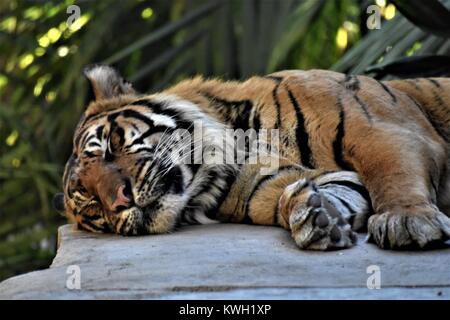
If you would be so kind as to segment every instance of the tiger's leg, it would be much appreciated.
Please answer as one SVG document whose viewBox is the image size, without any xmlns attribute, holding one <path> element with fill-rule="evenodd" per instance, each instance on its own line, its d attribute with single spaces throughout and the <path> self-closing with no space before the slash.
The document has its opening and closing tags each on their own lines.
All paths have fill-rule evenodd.
<svg viewBox="0 0 450 320">
<path fill-rule="evenodd" d="M 445 149 L 438 143 L 430 139 L 426 139 L 413 133 L 398 130 L 390 132 L 389 136 L 378 131 L 364 137 L 365 146 L 370 145 L 370 148 L 355 147 L 352 162 L 369 192 L 375 213 L 369 220 L 368 229 L 370 237 L 382 248 L 398 248 L 408 246 L 416 246 L 423 247 L 429 243 L 445 240 L 450 236 L 450 219 L 437 208 L 437 187 L 446 165 L 448 156 Z"/>
<path fill-rule="evenodd" d="M 351 247 L 356 243 L 356 236 L 354 232 L 365 228 L 370 210 L 370 200 L 367 192 L 361 183 L 356 173 L 344 171 L 339 172 L 325 173 L 314 177 L 301 179 L 285 188 L 279 200 L 278 218 L 281 225 L 290 230 L 295 241 L 300 248 L 312 250 L 325 250 Z"/>
<path fill-rule="evenodd" d="M 291 232 L 294 239 L 301 249 L 324 250 L 338 248 L 346 248 L 352 246 L 356 239 L 352 230 L 356 230 L 366 226 L 370 203 L 367 192 L 359 181 L 356 173 L 343 171 L 337 172 L 326 172 L 318 170 L 308 170 L 296 165 L 282 165 L 270 175 L 260 175 L 258 166 L 247 165 L 241 172 L 220 209 L 221 220 L 231 222 L 250 223 L 264 225 L 280 225 Z"/>
</svg>

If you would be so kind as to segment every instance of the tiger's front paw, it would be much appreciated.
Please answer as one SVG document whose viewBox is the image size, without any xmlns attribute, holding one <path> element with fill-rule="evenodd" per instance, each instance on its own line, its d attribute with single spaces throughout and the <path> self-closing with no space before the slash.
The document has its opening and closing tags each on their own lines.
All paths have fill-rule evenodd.
<svg viewBox="0 0 450 320">
<path fill-rule="evenodd" d="M 141 233 L 142 218 L 143 214 L 139 208 L 135 207 L 131 207 L 122 211 L 116 215 L 116 219 L 114 223 L 114 227 L 115 233 L 126 236 L 130 236 L 137 235 Z"/>
<path fill-rule="evenodd" d="M 309 181 L 300 181 L 296 184 L 302 183 L 304 185 L 297 185 L 296 187 L 302 190 L 298 194 L 294 191 L 288 195 L 290 199 L 281 205 L 288 206 L 282 210 L 289 210 L 288 221 L 292 236 L 299 247 L 303 249 L 312 250 L 325 250 L 342 249 L 352 247 L 356 242 L 356 235 L 351 229 L 350 225 L 328 201 L 313 182 Z"/>
<path fill-rule="evenodd" d="M 374 215 L 370 217 L 368 225 L 369 239 L 373 241 L 380 247 L 386 249 L 413 248 L 422 248 L 430 244 L 444 242 L 450 238 L 450 218 L 445 215 L 437 208 L 433 206 L 422 206 L 424 207 L 401 208 L 393 209 L 392 211 Z"/>
</svg>

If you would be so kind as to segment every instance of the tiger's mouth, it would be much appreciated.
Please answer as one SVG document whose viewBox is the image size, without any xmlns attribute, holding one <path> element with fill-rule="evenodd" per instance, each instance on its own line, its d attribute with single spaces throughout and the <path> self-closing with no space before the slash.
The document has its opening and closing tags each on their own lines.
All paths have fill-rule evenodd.
<svg viewBox="0 0 450 320">
<path fill-rule="evenodd" d="M 120 177 L 120 179 L 111 179 L 111 181 L 102 181 L 97 184 L 95 193 L 98 200 L 106 211 L 112 214 L 116 214 L 122 211 L 130 208 L 135 206 L 135 201 L 132 190 L 132 183 L 128 178 L 124 177 Z"/>
<path fill-rule="evenodd" d="M 135 205 L 134 197 L 133 196 L 131 183 L 129 179 L 123 179 L 123 183 L 118 186 L 112 200 L 114 200 L 113 201 L 110 207 L 112 212 L 120 212 L 129 208 Z"/>
</svg>

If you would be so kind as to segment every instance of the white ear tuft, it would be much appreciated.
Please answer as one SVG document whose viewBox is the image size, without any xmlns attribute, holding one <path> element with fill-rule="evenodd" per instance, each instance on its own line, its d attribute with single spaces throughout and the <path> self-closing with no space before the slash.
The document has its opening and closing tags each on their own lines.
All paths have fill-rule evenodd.
<svg viewBox="0 0 450 320">
<path fill-rule="evenodd" d="M 83 72 L 86 77 L 90 82 L 92 86 L 96 100 L 108 99 L 122 94 L 129 94 L 136 93 L 132 87 L 131 83 L 125 81 L 115 69 L 106 65 L 102 65 L 96 64 L 94 65 L 90 65 L 84 68 Z"/>
</svg>

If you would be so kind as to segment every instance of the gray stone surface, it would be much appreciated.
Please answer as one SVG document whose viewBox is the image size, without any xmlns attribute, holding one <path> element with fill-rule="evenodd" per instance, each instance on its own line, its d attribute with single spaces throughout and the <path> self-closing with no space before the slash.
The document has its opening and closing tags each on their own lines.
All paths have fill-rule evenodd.
<svg viewBox="0 0 450 320">
<path fill-rule="evenodd" d="M 289 233 L 281 228 L 243 225 L 219 224 L 215 225 L 184 227 L 172 234 L 124 238 L 120 236 L 96 234 L 75 231 L 68 225 L 61 227 L 59 231 L 60 245 L 56 256 L 49 269 L 29 273 L 11 278 L 0 283 L 0 299 L 88 299 L 95 298 L 118 299 L 325 299 L 450 299 L 450 244 L 440 249 L 425 252 L 385 251 L 365 242 L 361 234 L 357 247 L 341 251 L 325 252 L 300 251 L 291 239 Z M 81 290 L 70 290 L 65 287 L 69 276 L 66 272 L 69 265 L 78 265 L 81 271 Z M 381 273 L 381 289 L 368 289 L 366 283 L 369 276 L 366 271 L 369 265 L 379 265 Z"/>
</svg>

